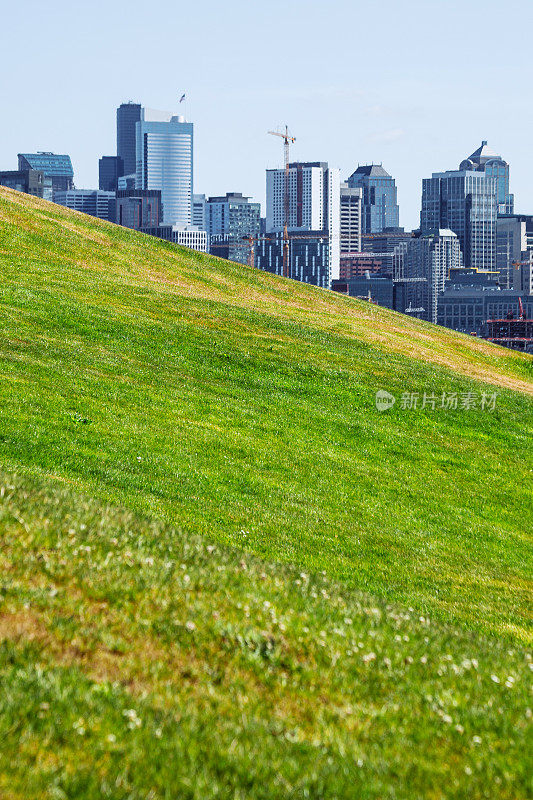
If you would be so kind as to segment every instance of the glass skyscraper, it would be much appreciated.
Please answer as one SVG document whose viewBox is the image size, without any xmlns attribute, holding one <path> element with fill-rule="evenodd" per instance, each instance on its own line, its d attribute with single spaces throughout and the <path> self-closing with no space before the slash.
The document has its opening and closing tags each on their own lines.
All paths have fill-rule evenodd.
<svg viewBox="0 0 533 800">
<path fill-rule="evenodd" d="M 140 121 L 136 123 L 136 189 L 156 189 L 161 190 L 163 220 L 164 224 L 192 224 L 193 168 L 193 124 L 185 121 L 183 117 L 162 112 L 155 112 L 142 108 Z"/>
<path fill-rule="evenodd" d="M 423 180 L 421 220 L 421 234 L 427 234 L 439 229 L 449 229 L 458 235 L 463 255 L 464 266 L 486 270 L 494 270 L 496 262 L 497 178 L 480 171 L 466 170 L 459 170 L 433 174 L 431 178 Z"/>
<path fill-rule="evenodd" d="M 362 234 L 381 232 L 386 228 L 399 228 L 399 207 L 397 201 L 397 191 L 394 178 L 380 165 L 373 164 L 360 167 L 349 177 L 347 183 L 349 188 L 362 188 Z"/>
<path fill-rule="evenodd" d="M 487 141 L 484 140 L 479 148 L 460 164 L 459 170 L 482 172 L 489 177 L 494 177 L 496 180 L 497 214 L 513 214 L 514 204 L 514 196 L 509 193 L 509 164 L 488 147 Z"/>
</svg>

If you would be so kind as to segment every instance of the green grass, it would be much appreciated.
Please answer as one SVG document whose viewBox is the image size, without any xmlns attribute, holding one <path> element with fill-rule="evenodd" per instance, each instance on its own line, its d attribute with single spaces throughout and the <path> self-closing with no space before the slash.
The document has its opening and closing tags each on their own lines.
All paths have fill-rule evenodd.
<svg viewBox="0 0 533 800">
<path fill-rule="evenodd" d="M 525 647 L 531 640 L 532 359 L 392 312 L 179 248 L 0 188 L 0 451 L 6 486 L 1 526 L 5 575 L 4 648 L 6 686 L 1 716 L 7 748 L 2 789 L 7 797 L 391 797 L 495 797 L 527 797 Z M 497 392 L 496 410 L 393 409 L 379 413 L 373 400 L 378 389 L 401 393 Z M 130 730 L 123 709 L 134 708 L 143 724 Z M 181 562 L 191 583 L 183 587 Z"/>
<path fill-rule="evenodd" d="M 529 687 L 532 663 L 518 646 L 459 631 L 333 582 L 325 576 L 274 565 L 177 530 L 85 499 L 52 483 L 0 476 L 0 525 L 2 532 L 3 614 L 0 618 L 2 687 L 0 698 L 0 797 L 5 798 L 202 798 L 406 798 L 526 798 L 531 787 Z"/>
</svg>

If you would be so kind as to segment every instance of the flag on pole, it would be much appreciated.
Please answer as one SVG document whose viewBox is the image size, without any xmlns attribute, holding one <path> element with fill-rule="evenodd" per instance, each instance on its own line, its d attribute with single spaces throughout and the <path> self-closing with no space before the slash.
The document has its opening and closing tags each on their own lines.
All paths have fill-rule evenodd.
<svg viewBox="0 0 533 800">
<path fill-rule="evenodd" d="M 179 101 L 179 103 L 180 103 L 184 101 L 186 97 L 185 92 L 181 97 Z"/>
</svg>

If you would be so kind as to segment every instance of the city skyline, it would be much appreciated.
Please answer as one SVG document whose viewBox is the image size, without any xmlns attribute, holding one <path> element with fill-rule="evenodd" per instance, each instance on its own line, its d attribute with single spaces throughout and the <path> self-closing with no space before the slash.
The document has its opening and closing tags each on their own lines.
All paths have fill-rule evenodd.
<svg viewBox="0 0 533 800">
<path fill-rule="evenodd" d="M 200 7 L 184 8 L 163 1 L 155 5 L 153 15 L 143 14 L 142 36 L 138 24 L 139 2 L 129 3 L 127 16 L 119 6 L 97 2 L 74 13 L 64 1 L 54 0 L 44 9 L 30 1 L 3 12 L 6 24 L 14 35 L 5 42 L 5 59 L 17 64 L 16 78 L 2 77 L 4 109 L 10 120 L 0 145 L 1 164 L 15 168 L 15 153 L 42 150 L 71 153 L 78 187 L 87 189 L 97 185 L 99 155 L 114 153 L 115 109 L 127 100 L 182 113 L 195 125 L 195 192 L 217 195 L 236 190 L 265 204 L 264 168 L 281 166 L 282 150 L 266 131 L 287 123 L 297 138 L 290 157 L 296 161 L 327 160 L 346 180 L 360 164 L 381 163 L 397 182 L 401 226 L 417 227 L 423 178 L 437 172 L 457 168 L 463 157 L 485 140 L 511 164 L 511 191 L 515 194 L 517 212 L 527 213 L 533 206 L 533 177 L 526 134 L 529 111 L 523 95 L 521 78 L 528 74 L 527 33 L 533 10 L 512 0 L 504 8 L 495 2 L 437 3 L 431 5 L 413 0 L 400 7 L 388 0 L 372 6 L 336 1 L 327 8 L 295 1 L 287 8 L 276 2 L 253 10 L 241 1 L 220 8 L 210 1 Z M 498 32 L 499 58 L 478 32 L 480 19 Z M 55 36 L 61 20 L 61 48 L 46 48 L 46 60 L 38 46 Z M 24 33 L 27 53 L 40 53 L 16 59 L 18 32 Z M 435 48 L 445 40 L 447 59 L 435 58 Z M 24 7 L 31 10 L 34 26 L 25 25 Z M 145 55 L 137 62 L 131 59 L 132 46 Z M 478 81 L 474 83 L 468 65 L 475 64 Z M 357 36 L 351 43 L 349 26 L 356 26 Z M 64 69 L 69 56 L 77 69 Z M 352 44 L 338 47 L 342 36 Z M 99 59 L 94 61 L 92 47 L 97 46 Z M 37 67 L 40 91 L 34 88 Z M 128 69 L 115 68 L 123 60 Z M 183 92 L 187 102 L 178 104 Z"/>
</svg>

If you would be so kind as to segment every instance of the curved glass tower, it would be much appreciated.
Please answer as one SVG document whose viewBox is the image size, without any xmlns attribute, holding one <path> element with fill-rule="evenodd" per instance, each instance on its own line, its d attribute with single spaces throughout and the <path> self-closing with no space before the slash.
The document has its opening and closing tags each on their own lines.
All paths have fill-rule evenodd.
<svg viewBox="0 0 533 800">
<path fill-rule="evenodd" d="M 164 224 L 190 224 L 192 220 L 193 168 L 193 124 L 188 122 L 181 116 L 151 112 L 147 109 L 142 109 L 141 120 L 136 123 L 136 189 L 161 190 L 163 220 Z"/>
</svg>

